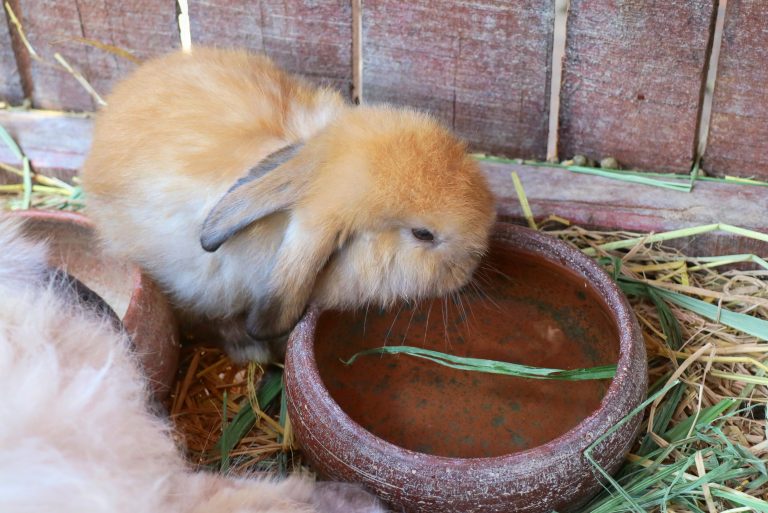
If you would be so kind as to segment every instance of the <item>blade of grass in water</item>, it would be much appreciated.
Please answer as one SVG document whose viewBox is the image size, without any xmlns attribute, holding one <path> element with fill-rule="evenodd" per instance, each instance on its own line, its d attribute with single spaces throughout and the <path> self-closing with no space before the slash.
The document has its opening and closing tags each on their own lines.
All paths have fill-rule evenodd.
<svg viewBox="0 0 768 513">
<path fill-rule="evenodd" d="M 456 356 L 431 350 L 410 346 L 385 346 L 358 352 L 346 361 L 341 361 L 347 365 L 351 365 L 359 356 L 378 354 L 404 354 L 432 361 L 439 364 L 456 369 L 514 376 L 531 379 L 549 379 L 574 381 L 579 380 L 610 379 L 615 375 L 616 365 L 607 365 L 588 368 L 568 370 L 534 367 L 519 364 L 483 359 Z"/>
</svg>

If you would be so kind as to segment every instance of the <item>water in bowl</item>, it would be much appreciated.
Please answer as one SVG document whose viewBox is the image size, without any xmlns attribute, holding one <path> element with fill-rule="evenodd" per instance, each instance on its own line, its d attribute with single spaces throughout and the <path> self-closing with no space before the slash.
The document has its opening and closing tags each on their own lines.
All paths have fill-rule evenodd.
<svg viewBox="0 0 768 513">
<path fill-rule="evenodd" d="M 618 332 L 605 304 L 580 275 L 528 253 L 503 251 L 497 246 L 476 275 L 475 286 L 467 287 L 458 298 L 437 299 L 414 306 L 404 304 L 387 311 L 371 310 L 348 313 L 326 312 L 320 318 L 315 347 L 320 374 L 332 397 L 352 419 L 379 437 L 404 448 L 446 457 L 477 457 L 500 456 L 543 444 L 568 431 L 597 409 L 609 385 L 609 380 L 571 382 L 533 380 L 452 369 L 407 355 L 365 355 L 349 367 L 340 362 L 361 350 L 386 345 L 414 345 L 462 356 L 501 360 L 549 368 L 571 369 L 616 363 L 619 351 Z"/>
</svg>

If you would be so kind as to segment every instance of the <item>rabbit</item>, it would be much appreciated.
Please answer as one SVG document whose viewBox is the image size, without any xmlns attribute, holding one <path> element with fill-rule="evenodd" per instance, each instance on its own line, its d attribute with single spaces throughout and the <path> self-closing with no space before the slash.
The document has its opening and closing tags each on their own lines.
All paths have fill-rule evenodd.
<svg viewBox="0 0 768 513">
<path fill-rule="evenodd" d="M 116 86 L 95 123 L 92 146 L 81 173 L 89 210 L 107 249 L 136 262 L 163 286 L 178 307 L 192 317 L 218 323 L 228 354 L 237 361 L 279 359 L 283 340 L 311 302 L 328 309 L 352 309 L 372 304 L 385 307 L 400 299 L 413 300 L 446 294 L 465 285 L 485 252 L 495 215 L 494 198 L 476 161 L 468 155 L 465 144 L 428 114 L 385 105 L 357 106 L 346 104 L 337 92 L 313 86 L 277 68 L 267 57 L 241 51 L 194 47 L 190 53 L 177 52 L 146 62 Z"/>
<path fill-rule="evenodd" d="M 201 513 L 205 512 L 278 513 L 379 513 L 385 511 L 373 497 L 355 485 L 339 483 L 314 483 L 307 477 L 293 477 L 281 482 L 223 476 L 189 470 L 174 444 L 169 424 L 149 412 L 148 384 L 139 369 L 126 334 L 117 328 L 111 317 L 81 301 L 57 272 L 49 272 L 46 265 L 47 246 L 24 239 L 21 220 L 0 217 L 0 387 L 4 392 L 0 410 L 0 512 L 113 513 Z"/>
</svg>

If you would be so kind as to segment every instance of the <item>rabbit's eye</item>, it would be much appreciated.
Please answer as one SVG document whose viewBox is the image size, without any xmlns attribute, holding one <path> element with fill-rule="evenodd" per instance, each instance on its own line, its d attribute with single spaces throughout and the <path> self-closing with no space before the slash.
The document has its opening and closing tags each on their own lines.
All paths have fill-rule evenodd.
<svg viewBox="0 0 768 513">
<path fill-rule="evenodd" d="M 434 241 L 434 234 L 430 231 L 424 228 L 415 228 L 411 230 L 413 235 L 416 239 L 423 241 L 430 242 Z"/>
</svg>

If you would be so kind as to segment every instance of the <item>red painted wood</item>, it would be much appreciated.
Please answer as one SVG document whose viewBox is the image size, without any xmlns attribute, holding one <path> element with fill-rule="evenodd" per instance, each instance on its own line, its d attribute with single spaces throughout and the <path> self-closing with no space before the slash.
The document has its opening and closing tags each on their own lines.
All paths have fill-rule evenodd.
<svg viewBox="0 0 768 513">
<path fill-rule="evenodd" d="M 553 7 L 548 3 L 529 0 L 518 2 L 478 1 L 474 2 L 367 0 L 363 3 L 363 23 L 364 97 L 367 102 L 390 102 L 430 111 L 451 126 L 477 149 L 522 157 L 545 157 L 546 148 L 553 21 Z"/>
<path fill-rule="evenodd" d="M 520 176 L 534 214 L 538 219 L 554 213 L 579 224 L 608 227 L 618 227 L 640 231 L 659 231 L 711 223 L 722 222 L 768 232 L 768 218 L 765 213 L 768 188 L 760 186 L 697 182 L 693 193 L 678 192 L 575 173 L 560 168 L 540 167 L 503 163 L 483 162 L 482 166 L 493 191 L 497 197 L 500 216 L 509 218 L 521 217 L 522 213 L 510 174 L 514 170 Z M 87 118 L 41 112 L 20 112 L 0 111 L 0 125 L 6 127 L 19 143 L 37 169 L 44 170 L 52 168 L 65 171 L 71 177 L 81 165 L 90 144 L 92 120 Z M 17 164 L 8 150 L 0 144 L 0 162 Z"/>
<path fill-rule="evenodd" d="M 92 125 L 92 120 L 84 117 L 41 111 L 0 111 L 0 123 L 16 141 L 36 169 L 45 170 L 48 174 L 52 169 L 58 177 L 71 178 L 82 165 L 90 145 Z M 5 144 L 0 144 L 0 162 L 16 166 L 21 165 Z M 16 177 L 7 177 L 12 182 L 17 182 Z M 4 181 L 0 171 L 0 184 Z"/>
<path fill-rule="evenodd" d="M 560 168 L 540 167 L 484 162 L 483 166 L 492 189 L 497 196 L 500 215 L 507 217 L 522 217 L 522 212 L 510 175 L 512 171 L 518 172 L 535 218 L 541 218 L 554 214 L 582 225 L 625 229 L 646 232 L 667 230 L 721 222 L 768 232 L 765 201 L 768 196 L 768 186 L 725 184 L 713 182 L 697 182 L 693 192 L 687 193 L 576 173 Z"/>
<path fill-rule="evenodd" d="M 10 32 L 10 27 L 6 25 L 6 21 L 4 16 L 0 14 L 0 101 L 12 104 L 17 104 L 23 100 L 24 96 L 20 74 L 14 54 Z"/>
<path fill-rule="evenodd" d="M 20 0 L 22 21 L 29 40 L 35 49 L 44 59 L 45 63 L 31 61 L 30 71 L 33 84 L 33 102 L 36 107 L 69 110 L 93 110 L 96 106 L 92 99 L 74 79 L 56 63 L 53 56 L 54 52 L 60 52 L 72 66 L 79 70 L 102 97 L 108 93 L 113 82 L 127 73 L 134 66 L 131 62 L 104 51 L 72 40 L 77 37 L 92 39 L 132 51 L 141 59 L 179 47 L 174 2 L 156 2 L 149 0 L 87 2 L 80 0 Z"/>
<path fill-rule="evenodd" d="M 748 177 L 768 178 L 768 65 L 768 3 L 762 0 L 728 0 L 722 43 L 715 86 L 710 133 L 702 167 L 712 174 Z"/>
<path fill-rule="evenodd" d="M 348 91 L 351 79 L 351 18 L 349 2 L 338 0 L 320 1 L 255 2 L 249 3 L 222 0 L 214 2 L 190 2 L 191 29 L 193 44 L 251 48 L 257 51 L 264 51 L 288 70 L 310 76 L 314 80 Z M 154 2 L 150 0 L 87 2 L 80 0 L 22 0 L 23 22 L 33 47 L 49 62 L 53 63 L 53 52 L 58 51 L 85 76 L 94 88 L 103 96 L 109 92 L 113 83 L 135 67 L 133 63 L 103 50 L 71 41 L 72 37 L 83 37 L 127 49 L 142 60 L 180 47 L 174 2 Z M 96 104 L 75 80 L 55 64 L 44 65 L 33 61 L 31 71 L 34 88 L 34 103 L 37 107 L 70 110 L 94 110 Z"/>
<path fill-rule="evenodd" d="M 285 2 L 242 2 L 235 0 L 220 0 L 212 3 L 191 3 L 190 8 L 191 27 L 193 43 L 209 45 L 247 48 L 267 54 L 286 70 L 306 76 L 315 83 L 332 86 L 348 94 L 351 82 L 351 7 L 347 0 L 289 0 Z"/>
<path fill-rule="evenodd" d="M 640 0 L 571 0 L 568 22 L 560 117 L 560 158 L 569 158 L 576 154 L 583 154 L 598 160 L 606 156 L 614 156 L 624 167 L 683 173 L 690 171 L 695 146 L 697 119 L 708 54 L 708 42 L 714 19 L 713 0 L 693 0 L 686 2 L 647 2 Z"/>
</svg>

